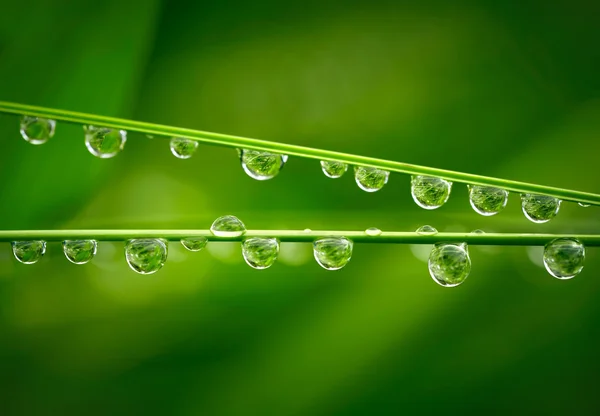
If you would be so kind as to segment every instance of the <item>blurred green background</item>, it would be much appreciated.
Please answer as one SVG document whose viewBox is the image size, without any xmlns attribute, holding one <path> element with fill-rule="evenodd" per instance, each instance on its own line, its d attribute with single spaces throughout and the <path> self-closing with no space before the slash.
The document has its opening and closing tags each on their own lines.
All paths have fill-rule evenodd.
<svg viewBox="0 0 600 416">
<path fill-rule="evenodd" d="M 339 272 L 327 272 L 315 265 L 309 244 L 283 244 L 279 262 L 266 271 L 252 270 L 243 262 L 238 244 L 213 244 L 201 253 L 190 253 L 171 242 L 168 263 L 155 276 L 136 275 L 125 264 L 122 244 L 100 243 L 97 257 L 84 267 L 67 263 L 58 244 L 49 244 L 46 256 L 37 265 L 23 266 L 13 259 L 8 243 L 0 246 L 0 415 L 122 415 L 143 414 L 204 415 L 342 415 L 442 413 L 598 414 L 600 249 L 589 249 L 584 272 L 572 281 L 556 281 L 540 267 L 541 251 L 517 247 L 470 248 L 474 268 L 464 286 L 444 290 L 429 278 L 423 247 L 356 245 L 351 263 Z M 127 1 L 3 0 L 0 15 L 0 99 L 318 147 L 486 175 L 600 192 L 598 161 L 600 146 L 600 3 L 583 0 L 368 2 Z M 277 178 L 262 183 L 245 176 L 232 149 L 202 146 L 191 160 L 175 160 L 166 141 L 131 134 L 123 153 L 111 160 L 94 159 L 85 149 L 81 127 L 59 123 L 55 137 L 44 146 L 32 146 L 19 137 L 17 117 L 0 115 L 0 175 L 0 229 L 73 228 L 207 228 L 218 215 L 236 214 L 251 228 L 413 230 L 426 223 L 444 231 L 600 233 L 599 210 L 565 203 L 556 219 L 544 225 L 531 224 L 521 215 L 518 196 L 511 195 L 507 209 L 496 217 L 482 218 L 469 207 L 466 188 L 457 183 L 447 204 L 434 212 L 417 208 L 410 196 L 408 175 L 393 175 L 384 190 L 370 195 L 357 189 L 350 172 L 337 181 L 326 178 L 315 161 L 292 158 Z"/>
</svg>

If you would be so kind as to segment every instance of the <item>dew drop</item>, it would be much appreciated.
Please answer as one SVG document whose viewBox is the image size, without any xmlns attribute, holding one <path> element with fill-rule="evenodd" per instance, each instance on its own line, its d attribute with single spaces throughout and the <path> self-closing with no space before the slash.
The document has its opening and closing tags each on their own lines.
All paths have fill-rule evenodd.
<svg viewBox="0 0 600 416">
<path fill-rule="evenodd" d="M 544 223 L 549 221 L 556 216 L 559 211 L 561 203 L 561 200 L 550 196 L 530 194 L 521 194 L 522 204 L 522 210 L 526 218 L 535 223 Z"/>
<path fill-rule="evenodd" d="M 313 231 L 311 229 L 307 228 L 303 230 L 305 233 L 310 233 Z"/>
<path fill-rule="evenodd" d="M 348 165 L 345 163 L 337 161 L 322 161 L 320 162 L 322 169 L 323 173 L 330 178 L 339 178 L 348 170 Z"/>
<path fill-rule="evenodd" d="M 471 232 L 470 234 L 482 235 L 486 232 L 480 229 L 477 229 L 472 231 Z"/>
<path fill-rule="evenodd" d="M 579 202 L 578 205 L 582 207 L 586 208 L 591 206 L 591 204 L 587 204 Z"/>
<path fill-rule="evenodd" d="M 584 267 L 585 253 L 585 247 L 579 240 L 572 238 L 559 238 L 547 243 L 544 249 L 543 260 L 545 268 L 552 276 L 562 280 L 571 279 L 580 273 Z"/>
<path fill-rule="evenodd" d="M 15 241 L 11 242 L 13 254 L 18 261 L 24 264 L 33 264 L 40 260 L 45 253 L 46 249 L 46 242 L 39 240 L 35 240 L 31 241 Z"/>
<path fill-rule="evenodd" d="M 359 188 L 367 192 L 375 192 L 383 188 L 383 187 L 388 181 L 390 172 L 380 169 L 371 167 L 357 166 L 355 168 L 355 179 L 357 184 Z"/>
<path fill-rule="evenodd" d="M 199 236 L 197 237 L 190 237 L 182 239 L 180 241 L 184 248 L 190 251 L 195 252 L 201 251 L 207 244 L 208 241 L 206 237 Z"/>
<path fill-rule="evenodd" d="M 416 230 L 416 233 L 420 235 L 434 235 L 438 233 L 438 230 L 435 228 L 429 225 L 423 225 Z"/>
<path fill-rule="evenodd" d="M 122 130 L 117 130 L 108 128 L 91 126 L 84 126 L 85 136 L 85 143 L 87 148 L 91 154 L 97 157 L 105 159 L 114 157 L 123 149 L 127 139 L 126 131 Z"/>
<path fill-rule="evenodd" d="M 440 178 L 424 176 L 413 176 L 411 180 L 411 194 L 415 202 L 421 207 L 428 210 L 436 209 L 442 206 L 449 198 L 451 191 L 452 183 Z"/>
<path fill-rule="evenodd" d="M 48 119 L 28 116 L 23 116 L 20 123 L 20 133 L 24 140 L 35 145 L 45 144 L 55 134 L 56 121 Z"/>
<path fill-rule="evenodd" d="M 96 255 L 97 249 L 97 242 L 94 240 L 64 240 L 63 243 L 63 251 L 67 259 L 71 262 L 75 264 L 84 264 L 90 261 Z"/>
<path fill-rule="evenodd" d="M 509 192 L 501 188 L 473 185 L 469 185 L 469 200 L 472 207 L 478 214 L 485 216 L 492 216 L 497 214 L 504 209 L 507 204 Z"/>
<path fill-rule="evenodd" d="M 471 270 L 471 263 L 466 244 L 462 243 L 457 244 L 451 243 L 437 243 L 433 248 L 429 257 L 428 266 L 430 274 L 434 281 L 442 286 L 449 287 L 454 287 L 464 282 Z"/>
<path fill-rule="evenodd" d="M 366 228 L 365 233 L 369 236 L 378 236 L 382 234 L 382 230 L 379 229 L 375 227 L 371 227 L 367 229 Z"/>
<path fill-rule="evenodd" d="M 163 267 L 167 259 L 168 251 L 168 246 L 163 239 L 133 239 L 126 242 L 125 253 L 127 262 L 130 268 L 137 273 L 145 275 L 155 273 Z"/>
<path fill-rule="evenodd" d="M 237 237 L 241 236 L 246 233 L 246 228 L 243 222 L 236 217 L 232 215 L 226 215 L 218 218 L 214 221 L 210 229 L 211 233 L 216 236 L 221 237 Z"/>
<path fill-rule="evenodd" d="M 286 162 L 289 156 L 267 152 L 263 152 L 254 150 L 243 149 L 237 153 L 239 153 L 242 167 L 247 174 L 252 178 L 258 180 L 266 180 L 271 179 L 278 175 L 278 174 Z"/>
<path fill-rule="evenodd" d="M 173 137 L 170 141 L 170 149 L 173 155 L 180 159 L 187 159 L 191 158 L 196 151 L 199 145 L 198 141 L 183 138 Z"/>
<path fill-rule="evenodd" d="M 316 260 L 319 265 L 327 270 L 338 270 L 344 267 L 350 260 L 352 255 L 353 243 L 352 241 L 344 237 L 329 237 L 316 240 L 313 244 L 313 253 Z"/>
<path fill-rule="evenodd" d="M 273 265 L 277 258 L 279 253 L 279 241 L 275 238 L 264 238 L 257 237 L 244 240 L 242 244 L 242 251 L 243 257 L 247 264 L 253 268 L 259 270 L 268 268 Z"/>
</svg>

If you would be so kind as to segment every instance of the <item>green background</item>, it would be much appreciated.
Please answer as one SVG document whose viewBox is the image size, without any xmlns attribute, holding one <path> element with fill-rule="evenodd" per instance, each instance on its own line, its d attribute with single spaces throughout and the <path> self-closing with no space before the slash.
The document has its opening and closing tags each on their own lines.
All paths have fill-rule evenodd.
<svg viewBox="0 0 600 416">
<path fill-rule="evenodd" d="M 355 245 L 352 262 L 339 272 L 326 272 L 314 262 L 309 244 L 283 244 L 279 262 L 266 271 L 251 270 L 241 259 L 239 244 L 211 244 L 201 253 L 190 253 L 171 242 L 168 263 L 152 276 L 136 275 L 125 264 L 122 244 L 100 243 L 97 257 L 87 266 L 70 265 L 54 242 L 38 265 L 17 264 L 6 242 L 0 245 L 0 414 L 5 415 L 111 414 L 236 415 L 342 415 L 442 413 L 598 414 L 600 249 L 589 249 L 584 271 L 572 281 L 557 281 L 540 268 L 541 251 L 517 247 L 471 248 L 472 274 L 462 286 L 450 290 L 436 285 L 428 275 L 425 251 L 401 245 Z M 600 146 L 600 3 L 583 0 L 468 1 L 208 2 L 3 0 L 0 15 L 0 100 L 68 109 L 291 143 L 600 193 L 598 161 Z M 409 176 L 393 174 L 384 189 L 372 195 L 359 190 L 349 172 L 339 180 L 326 179 L 316 161 L 291 158 L 278 178 L 260 183 L 244 175 L 233 149 L 202 146 L 191 160 L 176 160 L 169 152 L 168 141 L 131 134 L 122 154 L 106 161 L 92 157 L 85 148 L 81 126 L 58 124 L 55 137 L 44 146 L 32 146 L 19 137 L 17 117 L 0 115 L 0 229 L 111 228 L 207 228 L 219 215 L 236 214 L 252 229 L 356 229 L 411 230 L 428 223 L 443 231 L 600 233 L 599 210 L 565 203 L 556 219 L 540 226 L 527 221 L 520 211 L 518 195 L 511 195 L 505 212 L 484 219 L 470 209 L 465 185 L 456 184 L 448 204 L 433 212 L 418 208 L 410 198 Z"/>
</svg>

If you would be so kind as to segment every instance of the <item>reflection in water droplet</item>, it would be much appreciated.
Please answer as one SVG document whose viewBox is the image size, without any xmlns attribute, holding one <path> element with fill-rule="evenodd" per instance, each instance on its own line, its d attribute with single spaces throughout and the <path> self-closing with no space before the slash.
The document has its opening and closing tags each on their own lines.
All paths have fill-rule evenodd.
<svg viewBox="0 0 600 416">
<path fill-rule="evenodd" d="M 338 270 L 344 267 L 350 260 L 352 255 L 353 243 L 352 241 L 344 237 L 328 237 L 317 240 L 313 243 L 313 253 L 316 260 L 319 265 L 327 270 Z"/>
<path fill-rule="evenodd" d="M 435 245 L 430 254 L 428 265 L 430 274 L 436 283 L 446 287 L 453 287 L 463 283 L 468 276 L 471 270 L 471 261 L 468 253 L 466 244 L 462 243 L 458 244 L 448 243 L 439 243 Z"/>
<path fill-rule="evenodd" d="M 221 237 L 237 237 L 242 235 L 246 232 L 246 228 L 243 222 L 236 217 L 232 215 L 226 215 L 218 218 L 214 221 L 210 229 L 211 233 L 216 236 Z"/>
<path fill-rule="evenodd" d="M 193 252 L 197 252 L 202 250 L 206 246 L 208 241 L 206 237 L 199 236 L 197 237 L 188 237 L 180 240 L 181 244 L 188 250 Z"/>
<path fill-rule="evenodd" d="M 581 272 L 584 266 L 585 254 L 585 247 L 579 240 L 572 238 L 559 238 L 547 243 L 544 249 L 543 260 L 546 270 L 554 277 L 564 280 L 573 278 Z"/>
<path fill-rule="evenodd" d="M 173 155 L 180 159 L 189 159 L 196 151 L 199 145 L 199 141 L 182 138 L 174 137 L 170 141 L 170 149 Z"/>
<path fill-rule="evenodd" d="M 357 166 L 353 169 L 355 169 L 355 180 L 359 188 L 367 192 L 375 192 L 383 188 L 383 187 L 388 181 L 390 172 L 372 167 Z"/>
<path fill-rule="evenodd" d="M 168 251 L 168 247 L 162 239 L 132 239 L 127 242 L 125 248 L 125 254 L 128 265 L 135 272 L 146 275 L 154 273 L 161 269 L 167 260 Z"/>
<path fill-rule="evenodd" d="M 535 223 L 544 223 L 549 221 L 556 216 L 560 208 L 561 200 L 550 196 L 530 194 L 521 194 L 522 204 L 522 210 L 527 219 Z"/>
<path fill-rule="evenodd" d="M 248 265 L 255 269 L 265 269 L 274 264 L 278 256 L 279 250 L 279 241 L 275 238 L 262 238 L 256 237 L 244 240 L 242 244 L 242 253 L 244 259 Z"/>
<path fill-rule="evenodd" d="M 416 230 L 416 233 L 422 235 L 434 235 L 438 233 L 438 230 L 435 228 L 429 225 L 423 225 Z"/>
<path fill-rule="evenodd" d="M 500 188 L 473 185 L 469 185 L 469 200 L 472 207 L 478 214 L 485 216 L 492 216 L 504 209 L 507 204 L 509 192 Z"/>
<path fill-rule="evenodd" d="M 411 183 L 411 194 L 415 202 L 421 207 L 428 210 L 436 209 L 442 206 L 449 198 L 451 191 L 452 183 L 440 178 L 424 176 L 412 176 Z"/>
<path fill-rule="evenodd" d="M 75 264 L 84 264 L 90 261 L 96 255 L 97 249 L 97 242 L 94 240 L 64 240 L 63 243 L 63 251 L 67 259 L 71 262 Z"/>
<path fill-rule="evenodd" d="M 289 156 L 267 152 L 263 152 L 254 150 L 243 149 L 238 151 L 243 169 L 251 178 L 258 180 L 267 180 L 273 178 L 278 175 L 278 174 L 286 162 Z"/>
<path fill-rule="evenodd" d="M 348 165 L 342 162 L 336 161 L 322 161 L 320 162 L 322 169 L 323 173 L 330 178 L 339 178 L 348 170 Z"/>
<path fill-rule="evenodd" d="M 591 204 L 587 204 L 579 202 L 578 205 L 582 207 L 586 208 L 591 206 Z"/>
<path fill-rule="evenodd" d="M 20 123 L 20 132 L 23 139 L 32 144 L 37 145 L 43 144 L 53 137 L 55 131 L 56 121 L 47 119 L 27 116 L 23 116 Z"/>
<path fill-rule="evenodd" d="M 84 126 L 85 136 L 85 143 L 88 150 L 94 156 L 101 158 L 111 158 L 115 156 L 123 149 L 127 139 L 126 132 L 123 130 L 117 130 L 108 128 L 91 126 Z"/>
<path fill-rule="evenodd" d="M 31 241 L 13 241 L 11 244 L 13 253 L 16 259 L 20 262 L 24 264 L 33 264 L 40 260 L 45 253 L 46 249 L 46 242 L 39 240 L 33 240 Z"/>
<path fill-rule="evenodd" d="M 379 229 L 375 227 L 371 227 L 367 229 L 366 228 L 365 233 L 369 236 L 378 236 L 382 234 L 382 230 Z"/>
</svg>

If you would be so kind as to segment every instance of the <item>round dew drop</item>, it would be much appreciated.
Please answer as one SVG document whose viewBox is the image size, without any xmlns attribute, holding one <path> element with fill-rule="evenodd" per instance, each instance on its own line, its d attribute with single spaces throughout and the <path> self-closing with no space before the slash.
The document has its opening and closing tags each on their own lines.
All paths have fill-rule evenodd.
<svg viewBox="0 0 600 416">
<path fill-rule="evenodd" d="M 95 255 L 97 251 L 97 242 L 94 240 L 64 240 L 63 243 L 63 251 L 66 257 L 70 262 L 78 265 L 88 263 Z"/>
<path fill-rule="evenodd" d="M 253 268 L 260 270 L 268 268 L 272 266 L 278 257 L 280 247 L 278 239 L 274 238 L 261 238 L 257 237 L 247 239 L 242 242 L 242 251 L 243 257 L 247 264 Z"/>
<path fill-rule="evenodd" d="M 45 253 L 46 249 L 46 242 L 39 240 L 35 240 L 31 241 L 13 241 L 11 244 L 13 253 L 17 261 L 18 261 L 24 264 L 33 264 L 37 262 L 42 258 Z"/>
<path fill-rule="evenodd" d="M 196 151 L 199 145 L 198 141 L 182 138 L 175 137 L 170 140 L 170 150 L 174 156 L 180 159 L 187 159 L 191 158 Z"/>
<path fill-rule="evenodd" d="M 561 203 L 561 200 L 550 196 L 530 194 L 521 194 L 522 206 L 522 210 L 526 218 L 535 223 L 544 223 L 549 221 L 557 215 L 559 211 Z"/>
<path fill-rule="evenodd" d="M 438 233 L 438 230 L 433 227 L 429 225 L 423 225 L 416 230 L 416 233 L 420 235 L 434 235 Z"/>
<path fill-rule="evenodd" d="M 338 270 L 344 267 L 351 259 L 353 247 L 353 242 L 345 237 L 330 237 L 317 240 L 313 243 L 313 252 L 315 259 L 320 266 L 327 270 Z"/>
<path fill-rule="evenodd" d="M 479 214 L 485 216 L 492 216 L 497 214 L 504 209 L 507 204 L 509 192 L 500 188 L 473 185 L 468 185 L 469 193 L 469 199 L 471 207 Z"/>
<path fill-rule="evenodd" d="M 197 237 L 188 237 L 180 240 L 183 247 L 192 252 L 197 252 L 202 250 L 206 246 L 208 241 L 206 237 L 201 236 Z"/>
<path fill-rule="evenodd" d="M 339 178 L 348 170 L 348 165 L 345 163 L 337 161 L 321 161 L 320 163 L 323 172 L 327 177 L 332 178 Z"/>
<path fill-rule="evenodd" d="M 232 215 L 225 215 L 227 216 L 222 216 L 216 219 L 211 226 L 210 230 L 213 235 L 220 237 L 237 237 L 241 236 L 246 233 L 246 228 L 243 222 L 236 217 Z"/>
<path fill-rule="evenodd" d="M 451 191 L 452 183 L 440 178 L 424 176 L 412 176 L 411 181 L 411 194 L 415 202 L 422 208 L 429 210 L 437 209 L 448 201 Z"/>
<path fill-rule="evenodd" d="M 127 242 L 125 248 L 125 254 L 127 262 L 130 268 L 137 273 L 146 275 L 155 273 L 163 267 L 167 259 L 168 251 L 168 246 L 163 239 L 132 239 Z"/>
<path fill-rule="evenodd" d="M 84 126 L 85 136 L 85 143 L 88 150 L 92 155 L 102 159 L 115 157 L 124 148 L 127 138 L 125 130 L 117 130 L 108 128 L 91 126 Z"/>
<path fill-rule="evenodd" d="M 359 188 L 367 192 L 375 192 L 383 188 L 385 184 L 387 184 L 389 177 L 389 172 L 378 168 L 359 166 L 355 166 L 355 180 Z"/>
<path fill-rule="evenodd" d="M 544 265 L 549 274 L 558 279 L 565 280 L 573 278 L 581 272 L 584 266 L 585 254 L 585 247 L 579 240 L 572 238 L 560 238 L 552 241 L 547 244 L 544 249 L 543 260 Z"/>
<path fill-rule="evenodd" d="M 451 243 L 437 243 L 433 248 L 429 257 L 428 266 L 430 274 L 434 281 L 442 286 L 449 287 L 454 287 L 464 282 L 471 270 L 471 263 L 466 244 L 464 243 L 455 244 Z"/>
<path fill-rule="evenodd" d="M 288 157 L 289 156 L 267 152 L 263 152 L 254 150 L 243 149 L 239 151 L 242 168 L 251 178 L 258 180 L 267 180 L 276 177 L 287 161 Z"/>
<path fill-rule="evenodd" d="M 20 123 L 20 133 L 24 140 L 35 145 L 45 144 L 55 134 L 56 121 L 48 119 L 27 116 L 23 116 Z"/>
<path fill-rule="evenodd" d="M 378 236 L 382 234 L 382 230 L 379 229 L 375 227 L 371 227 L 367 229 L 366 228 L 365 233 L 369 236 Z"/>
</svg>

